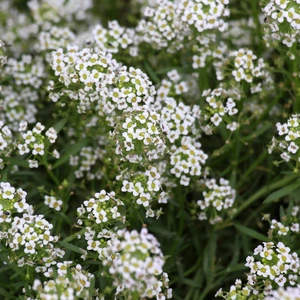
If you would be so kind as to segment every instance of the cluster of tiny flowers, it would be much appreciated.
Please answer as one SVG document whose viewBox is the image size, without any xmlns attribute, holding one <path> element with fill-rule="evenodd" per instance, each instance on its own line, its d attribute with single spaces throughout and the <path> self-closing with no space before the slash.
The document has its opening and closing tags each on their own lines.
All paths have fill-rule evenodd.
<svg viewBox="0 0 300 300">
<path fill-rule="evenodd" d="M 71 44 L 73 44 L 75 40 L 75 36 L 74 33 L 67 28 L 61 28 L 54 26 L 52 27 L 51 27 L 49 31 L 43 31 L 39 33 L 38 39 L 38 43 L 36 47 L 38 51 L 53 50 L 55 50 L 59 48 L 66 47 Z"/>
<path fill-rule="evenodd" d="M 11 153 L 14 148 L 13 143 L 13 136 L 12 132 L 8 126 L 4 125 L 4 124 L 1 120 L 0 123 L 0 169 L 4 169 L 3 158 L 6 157 L 10 156 Z"/>
<path fill-rule="evenodd" d="M 135 32 L 133 29 L 125 28 L 119 25 L 119 23 L 115 20 L 108 22 L 108 29 L 104 28 L 103 26 L 99 24 L 94 27 L 92 31 L 92 40 L 98 48 L 107 53 L 117 53 L 119 50 L 119 48 L 126 49 L 134 42 L 135 38 Z M 129 52 L 132 53 L 134 52 Z"/>
<path fill-rule="evenodd" d="M 235 131 L 239 127 L 239 123 L 232 120 L 233 116 L 237 114 L 238 110 L 236 107 L 236 100 L 240 100 L 240 94 L 231 93 L 232 91 L 221 88 L 212 90 L 207 90 L 203 91 L 202 95 L 205 99 L 208 105 L 206 107 L 205 119 L 210 121 L 213 125 L 217 127 L 224 119 L 227 123 L 226 128 L 231 131 Z M 204 132 L 208 133 L 210 130 L 212 124 L 208 124 L 207 127 L 204 127 Z"/>
<path fill-rule="evenodd" d="M 46 281 L 41 282 L 40 280 L 36 279 L 33 284 L 32 290 L 36 292 L 36 299 L 45 300 L 52 299 L 50 300 L 73 299 L 83 299 L 88 300 L 93 298 L 95 290 L 90 288 L 94 280 L 94 275 L 84 270 L 80 264 L 77 264 L 75 268 L 70 266 L 72 262 L 66 261 L 61 263 L 57 263 L 57 277 L 53 279 Z"/>
<path fill-rule="evenodd" d="M 21 120 L 30 124 L 36 123 L 36 114 L 38 111 L 35 103 L 39 98 L 38 92 L 29 87 L 20 88 L 16 89 L 11 86 L 4 85 L 1 90 L 2 102 L 1 107 L 2 105 L 3 111 L 0 110 L 0 120 L 9 126 L 12 131 L 16 132 L 19 128 L 20 120 Z"/>
<path fill-rule="evenodd" d="M 34 20 L 36 24 L 40 26 L 44 29 L 48 29 L 54 24 L 60 23 L 65 21 L 69 23 L 74 20 L 81 21 L 90 19 L 88 17 L 87 11 L 92 8 L 92 0 L 66 0 L 68 1 L 60 0 L 53 1 L 51 0 L 30 0 L 27 4 L 30 10 Z"/>
<path fill-rule="evenodd" d="M 285 218 L 280 222 L 274 219 L 270 220 L 270 216 L 268 214 L 264 216 L 263 220 L 267 220 L 270 222 L 270 226 L 269 235 L 273 237 L 273 239 L 277 237 L 280 240 L 282 236 L 286 236 L 292 234 L 299 234 L 300 232 L 299 215 L 300 211 L 300 207 L 296 205 L 292 208 L 291 214 L 289 218 Z"/>
<path fill-rule="evenodd" d="M 269 0 L 267 1 L 263 1 L 265 5 L 262 10 L 265 16 L 264 28 L 265 32 L 264 38 L 268 46 L 281 42 L 290 48 L 294 45 L 297 44 L 300 37 L 300 0 Z M 295 59 L 295 54 L 290 54 L 291 59 Z"/>
<path fill-rule="evenodd" d="M 167 48 L 167 52 L 172 52 L 177 51 L 183 47 L 185 38 L 194 34 L 195 30 L 199 34 L 204 32 L 214 30 L 223 31 L 227 28 L 226 24 L 222 18 L 229 15 L 229 11 L 226 7 L 228 1 L 222 1 L 218 0 L 214 1 L 200 1 L 182 0 L 174 3 L 170 1 L 161 1 L 152 7 L 145 7 L 143 11 L 144 17 L 139 23 L 136 30 L 140 37 L 141 41 L 151 44 L 151 46 L 157 49 Z"/>
<path fill-rule="evenodd" d="M 146 107 L 138 107 L 140 108 L 130 110 L 130 113 L 125 113 L 117 119 L 117 123 L 113 132 L 111 132 L 110 137 L 115 146 L 115 153 L 124 161 L 128 161 L 132 163 L 146 162 L 155 160 L 163 156 L 165 153 L 166 148 L 164 131 L 166 131 L 166 127 L 162 124 L 160 115 Z"/>
<path fill-rule="evenodd" d="M 199 33 L 209 30 L 216 29 L 221 32 L 225 31 L 227 27 L 227 23 L 221 18 L 228 17 L 230 13 L 229 9 L 225 6 L 229 4 L 229 0 L 222 0 L 204 1 L 196 0 L 198 1 L 188 0 L 180 0 L 178 4 L 178 9 L 180 14 L 180 18 L 183 23 L 186 23 L 190 26 L 196 29 Z"/>
<path fill-rule="evenodd" d="M 217 70 L 217 76 L 218 80 L 222 80 L 228 75 L 234 79 L 235 83 L 240 83 L 245 82 L 249 83 L 251 88 L 250 90 L 251 94 L 259 93 L 263 91 L 263 89 L 270 90 L 273 88 L 273 80 L 267 68 L 266 64 L 262 58 L 257 59 L 257 55 L 254 55 L 253 51 L 246 48 L 242 48 L 236 51 L 231 51 L 229 54 L 229 58 L 223 58 L 218 62 L 214 64 Z"/>
<path fill-rule="evenodd" d="M 299 153 L 300 135 L 300 124 L 299 122 L 300 118 L 300 114 L 293 114 L 287 121 L 287 122 L 282 124 L 278 122 L 276 125 L 276 127 L 279 137 L 277 138 L 273 137 L 271 143 L 268 148 L 269 155 L 275 149 L 282 153 L 280 155 L 283 161 L 289 162 L 291 160 L 295 162 L 297 167 L 300 161 Z"/>
<path fill-rule="evenodd" d="M 32 130 L 26 130 L 27 124 L 24 124 L 24 127 L 19 131 L 25 131 L 21 135 L 22 139 L 18 146 L 19 154 L 22 155 L 30 153 L 35 157 L 39 156 L 43 156 L 47 150 L 49 143 L 54 144 L 57 138 L 57 133 L 55 129 L 51 127 L 44 133 L 42 133 L 46 127 L 39 122 L 38 121 Z M 29 160 L 29 165 L 32 169 L 38 167 L 38 160 Z M 59 153 L 58 155 L 55 151 L 53 156 L 59 157 Z"/>
<path fill-rule="evenodd" d="M 119 230 L 115 238 L 111 240 L 108 251 L 114 254 L 111 259 L 106 259 L 103 261 L 104 265 L 108 266 L 110 275 L 112 276 L 114 280 L 113 284 L 116 288 L 116 294 L 131 295 L 138 292 L 140 298 L 168 299 L 172 297 L 172 290 L 168 288 L 168 275 L 163 272 L 163 266 L 165 262 L 160 246 L 157 240 L 152 234 L 148 233 L 147 229 L 143 228 L 140 233 L 136 231 Z"/>
<path fill-rule="evenodd" d="M 45 195 L 44 198 L 44 204 L 51 208 L 52 208 L 57 211 L 60 211 L 62 209 L 63 201 L 56 198 L 57 197 Z"/>
<path fill-rule="evenodd" d="M 26 265 L 33 265 L 42 262 L 42 264 L 55 264 L 58 257 L 63 257 L 64 252 L 54 247 L 54 245 L 58 240 L 58 236 L 52 236 L 50 231 L 54 226 L 47 221 L 46 221 L 42 215 L 24 214 L 21 217 L 15 216 L 10 223 L 5 226 L 6 230 L 1 235 L 12 252 L 11 254 L 10 261 L 16 261 L 19 267 Z"/>
<path fill-rule="evenodd" d="M 1 39 L 0 42 L 0 67 L 2 67 L 5 63 L 6 65 L 7 59 L 7 58 L 5 54 L 5 45 L 3 41 Z"/>
<path fill-rule="evenodd" d="M 193 62 L 192 67 L 195 69 L 203 68 L 207 66 L 209 62 L 210 61 L 214 61 L 217 59 L 221 59 L 226 55 L 228 50 L 227 45 L 223 42 L 217 42 L 217 36 L 215 35 L 210 35 L 204 38 L 203 38 L 199 36 L 195 39 L 198 41 L 198 45 L 194 45 L 193 48 L 193 52 L 195 53 L 193 56 Z"/>
<path fill-rule="evenodd" d="M 250 273 L 247 275 L 248 279 L 248 284 L 251 286 L 259 286 L 260 281 L 264 286 L 264 294 L 266 295 L 270 294 L 270 291 L 279 287 L 290 286 L 294 286 L 298 282 L 299 266 L 299 258 L 296 252 L 291 253 L 291 249 L 280 242 L 276 244 L 272 242 L 264 242 L 263 245 L 259 245 L 254 251 L 254 255 L 260 258 L 256 261 L 253 256 L 248 256 L 245 265 L 250 268 Z"/>
<path fill-rule="evenodd" d="M 168 129 L 166 132 L 166 136 L 170 143 L 175 143 L 180 137 L 188 135 L 190 133 L 195 133 L 196 129 L 195 124 L 197 119 L 199 119 L 201 111 L 200 112 L 199 106 L 195 105 L 191 108 L 190 106 L 186 105 L 182 102 L 177 103 L 175 99 L 171 97 L 167 97 L 163 102 L 161 110 L 160 109 L 161 118 L 166 125 Z"/>
<path fill-rule="evenodd" d="M 170 163 L 172 167 L 170 170 L 171 174 L 173 174 L 178 178 L 180 178 L 180 184 L 186 186 L 190 185 L 190 179 L 195 176 L 199 177 L 201 175 L 202 165 L 204 165 L 208 156 L 202 151 L 201 147 L 201 143 L 197 142 L 196 139 L 189 136 L 184 136 L 181 141 L 180 146 L 173 145 L 171 146 Z"/>
<path fill-rule="evenodd" d="M 175 52 L 183 47 L 183 42 L 184 38 L 188 35 L 189 30 L 188 25 L 180 20 L 180 15 L 178 12 L 178 4 L 167 0 L 163 0 L 165 1 L 156 2 L 154 7 L 146 6 L 143 11 L 143 15 L 144 19 L 140 20 L 137 27 L 136 26 L 136 31 L 140 40 L 139 42 L 144 42 L 150 44 L 152 48 L 157 49 L 161 49 L 166 48 L 168 52 Z"/>
<path fill-rule="evenodd" d="M 2 16 L 2 21 L 0 29 L 0 35 L 6 45 L 14 45 L 9 49 L 19 57 L 21 53 L 25 52 L 29 53 L 28 50 L 32 50 L 32 44 L 27 42 L 31 37 L 37 34 L 38 30 L 38 25 L 33 22 L 29 15 L 21 11 L 15 7 L 13 2 L 9 0 L 2 0 L 0 4 L 0 9 Z"/>
<path fill-rule="evenodd" d="M 165 100 L 169 98 L 170 97 L 177 97 L 188 92 L 188 85 L 186 81 L 182 80 L 180 75 L 177 70 L 172 70 L 167 73 L 168 77 L 171 80 L 163 79 L 158 88 L 157 91 L 156 101 L 160 102 Z"/>
<path fill-rule="evenodd" d="M 276 291 L 272 291 L 270 296 L 268 296 L 263 300 L 300 300 L 300 287 L 298 286 L 296 287 L 287 287 L 285 288 L 281 287 L 277 290 Z"/>
<path fill-rule="evenodd" d="M 257 262 L 253 256 L 248 256 L 245 265 L 250 268 L 250 273 L 247 274 L 247 284 L 243 285 L 241 280 L 237 279 L 234 285 L 231 286 L 229 292 L 224 291 L 221 289 L 216 293 L 216 297 L 221 297 L 227 300 L 252 300 L 263 299 L 267 300 L 276 299 L 285 299 L 283 298 L 272 298 L 273 295 L 279 295 L 276 290 L 277 290 L 284 294 L 284 288 L 294 286 L 295 288 L 299 281 L 299 267 L 300 263 L 298 255 L 295 252 L 291 254 L 291 249 L 287 247 L 281 242 L 276 244 L 272 242 L 264 242 L 263 245 L 259 245 L 254 251 L 254 255 L 258 257 Z M 289 299 L 297 299 L 295 298 L 286 298 Z"/>
<path fill-rule="evenodd" d="M 6 223 L 11 223 L 12 221 L 12 215 L 15 213 L 28 213 L 32 212 L 32 208 L 26 201 L 26 197 L 27 193 L 20 188 L 17 189 L 10 185 L 10 183 L 6 182 L 1 182 L 0 185 L 0 224 L 5 222 Z"/>
<path fill-rule="evenodd" d="M 90 198 L 89 200 L 85 200 L 81 206 L 77 210 L 78 220 L 77 222 L 80 226 L 84 224 L 85 221 L 92 221 L 96 224 L 101 226 L 97 228 L 102 228 L 102 225 L 115 223 L 116 220 L 120 220 L 124 223 L 124 219 L 119 211 L 120 209 L 119 207 L 124 205 L 123 202 L 116 198 L 114 192 L 107 193 L 104 189 L 99 192 L 95 193 L 94 197 Z"/>
<path fill-rule="evenodd" d="M 35 59 L 30 55 L 22 55 L 20 62 L 10 57 L 7 61 L 7 65 L 5 66 L 4 73 L 6 75 L 13 76 L 14 82 L 17 86 L 30 86 L 34 88 L 34 89 L 38 89 L 42 85 L 44 76 L 45 76 L 44 69 L 44 65 L 41 59 Z"/>
<path fill-rule="evenodd" d="M 102 85 L 101 92 L 100 94 L 102 98 L 100 105 L 100 109 L 99 114 L 104 116 L 113 112 L 114 111 L 124 112 L 125 111 L 130 111 L 134 108 L 137 108 L 139 106 L 149 106 L 154 100 L 154 96 L 156 92 L 154 87 L 146 74 L 139 69 L 136 69 L 132 67 L 122 66 L 115 75 L 113 79 L 113 83 L 106 86 Z"/>
<path fill-rule="evenodd" d="M 64 52 L 63 48 L 60 48 L 53 52 L 50 64 L 57 77 L 58 75 L 58 80 L 67 87 L 75 84 L 86 92 L 94 90 L 99 92 L 102 91 L 103 83 L 105 85 L 112 82 L 115 75 L 114 71 L 117 66 L 116 61 L 112 59 L 111 55 L 98 52 L 94 53 L 93 49 L 85 48 L 80 51 L 77 46 L 67 46 L 67 53 Z M 55 103 L 55 94 L 49 96 Z M 47 89 L 51 91 L 51 83 Z"/>
<path fill-rule="evenodd" d="M 250 47 L 253 43 L 253 30 L 256 26 L 253 17 L 250 16 L 249 18 L 244 18 L 236 20 L 228 20 L 227 25 L 228 23 L 228 29 L 223 33 L 223 37 L 228 41 L 229 41 L 234 44 L 237 48 L 245 47 Z"/>
<path fill-rule="evenodd" d="M 121 191 L 125 193 L 130 193 L 133 199 L 137 204 L 145 207 L 147 211 L 146 214 L 147 217 L 155 217 L 154 211 L 150 208 L 153 203 L 167 203 L 168 197 L 166 193 L 162 190 L 161 181 L 161 176 L 156 167 L 152 166 L 148 166 L 148 168 L 145 172 L 141 172 L 131 173 L 125 170 L 122 175 L 117 176 L 117 180 L 122 182 L 122 186 Z M 158 218 L 159 214 L 159 210 L 156 215 Z"/>
<path fill-rule="evenodd" d="M 230 286 L 230 290 L 229 292 L 225 291 L 221 288 L 216 293 L 215 297 L 220 297 L 227 300 L 260 300 L 264 299 L 264 297 L 263 293 L 259 293 L 259 291 L 254 289 L 251 287 L 247 286 L 243 286 L 242 281 L 238 278 L 235 282 L 235 284 Z"/>
<path fill-rule="evenodd" d="M 230 209 L 233 205 L 235 200 L 236 195 L 236 191 L 229 186 L 229 181 L 224 179 L 225 178 L 220 178 L 218 185 L 215 179 L 204 179 L 203 183 L 205 187 L 205 191 L 203 192 L 203 196 L 204 200 L 198 200 L 197 203 L 202 211 L 199 215 L 199 220 L 206 220 L 208 219 L 211 224 L 222 221 L 222 217 L 218 215 L 221 213 L 219 212 Z"/>
<path fill-rule="evenodd" d="M 86 147 L 82 147 L 79 154 L 75 156 L 70 156 L 70 158 L 69 162 L 71 166 L 77 167 L 77 168 L 74 173 L 76 178 L 79 179 L 85 177 L 87 180 L 100 179 L 103 177 L 103 173 L 101 169 L 99 167 L 97 162 L 102 161 L 105 153 L 105 150 L 100 147 L 94 147 L 88 146 Z"/>
</svg>

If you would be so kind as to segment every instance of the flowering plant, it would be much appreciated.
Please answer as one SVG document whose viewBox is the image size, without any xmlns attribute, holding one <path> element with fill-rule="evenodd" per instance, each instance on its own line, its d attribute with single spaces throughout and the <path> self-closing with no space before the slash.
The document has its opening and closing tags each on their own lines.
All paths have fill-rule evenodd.
<svg viewBox="0 0 300 300">
<path fill-rule="evenodd" d="M 294 0 L 123 0 L 107 1 L 85 0 L 1 0 L 0 8 L 0 298 L 33 300 L 44 299 L 158 299 L 210 300 L 216 297 L 228 300 L 285 299 L 298 299 L 300 286 L 299 198 L 300 184 L 300 0 Z"/>
</svg>

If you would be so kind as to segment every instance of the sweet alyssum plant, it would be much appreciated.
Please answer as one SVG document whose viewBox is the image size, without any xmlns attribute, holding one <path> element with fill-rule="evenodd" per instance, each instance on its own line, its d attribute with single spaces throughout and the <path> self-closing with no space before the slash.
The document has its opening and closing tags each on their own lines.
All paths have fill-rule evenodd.
<svg viewBox="0 0 300 300">
<path fill-rule="evenodd" d="M 135 0 L 127 1 L 45 0 L 13 1 L 3 0 L 0 4 L 0 85 L 0 294 L 3 299 L 198 299 L 298 299 L 300 291 L 299 195 L 300 131 L 300 0 L 229 1 L 225 0 Z"/>
</svg>

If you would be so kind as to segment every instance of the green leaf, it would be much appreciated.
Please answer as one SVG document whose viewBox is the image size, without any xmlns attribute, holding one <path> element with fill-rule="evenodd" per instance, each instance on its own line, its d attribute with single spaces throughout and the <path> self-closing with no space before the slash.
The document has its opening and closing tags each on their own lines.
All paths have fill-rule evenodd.
<svg viewBox="0 0 300 300">
<path fill-rule="evenodd" d="M 64 118 L 62 119 L 56 123 L 52 126 L 57 132 L 57 133 L 60 132 L 67 122 L 69 120 L 66 118 Z"/>
<path fill-rule="evenodd" d="M 144 61 L 145 68 L 147 73 L 152 81 L 155 83 L 159 83 L 161 81 L 152 68 L 148 62 Z"/>
<path fill-rule="evenodd" d="M 246 137 L 242 139 L 244 141 L 242 142 L 247 142 L 257 138 L 257 137 L 261 135 L 266 131 L 273 126 L 271 123 L 267 123 L 267 124 L 260 125 L 257 130 L 252 133 Z"/>
<path fill-rule="evenodd" d="M 258 240 L 266 242 L 268 241 L 268 238 L 262 234 L 254 230 L 239 224 L 234 224 L 235 228 L 242 233 Z"/>
<path fill-rule="evenodd" d="M 263 204 L 265 204 L 273 202 L 278 199 L 289 194 L 295 190 L 299 187 L 300 187 L 300 180 L 297 180 L 297 181 L 276 191 L 269 195 L 263 202 Z"/>
<path fill-rule="evenodd" d="M 7 297 L 5 298 L 8 299 L 15 299 L 14 296 L 13 296 L 4 289 L 0 287 L 0 295 Z"/>
<path fill-rule="evenodd" d="M 69 148 L 52 167 L 52 169 L 54 169 L 61 165 L 67 161 L 68 161 L 71 155 L 76 155 L 83 147 L 87 145 L 90 140 L 89 138 L 84 138 L 86 139 L 83 139 L 77 143 L 76 143 Z"/>
<path fill-rule="evenodd" d="M 75 252 L 81 254 L 83 253 L 79 247 L 72 244 L 68 243 L 64 241 L 59 241 L 58 244 L 59 244 L 63 247 L 64 247 L 69 250 L 73 252 Z"/>
</svg>

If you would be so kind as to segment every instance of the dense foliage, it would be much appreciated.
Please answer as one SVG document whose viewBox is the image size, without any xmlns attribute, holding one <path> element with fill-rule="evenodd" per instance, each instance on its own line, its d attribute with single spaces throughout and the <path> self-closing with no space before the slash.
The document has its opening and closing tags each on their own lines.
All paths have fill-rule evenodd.
<svg viewBox="0 0 300 300">
<path fill-rule="evenodd" d="M 176 299 L 199 300 L 219 298 L 236 300 L 257 299 L 300 299 L 300 201 L 300 0 L 111 0 L 1 0 L 0 5 L 0 238 L 0 299 Z"/>
</svg>

